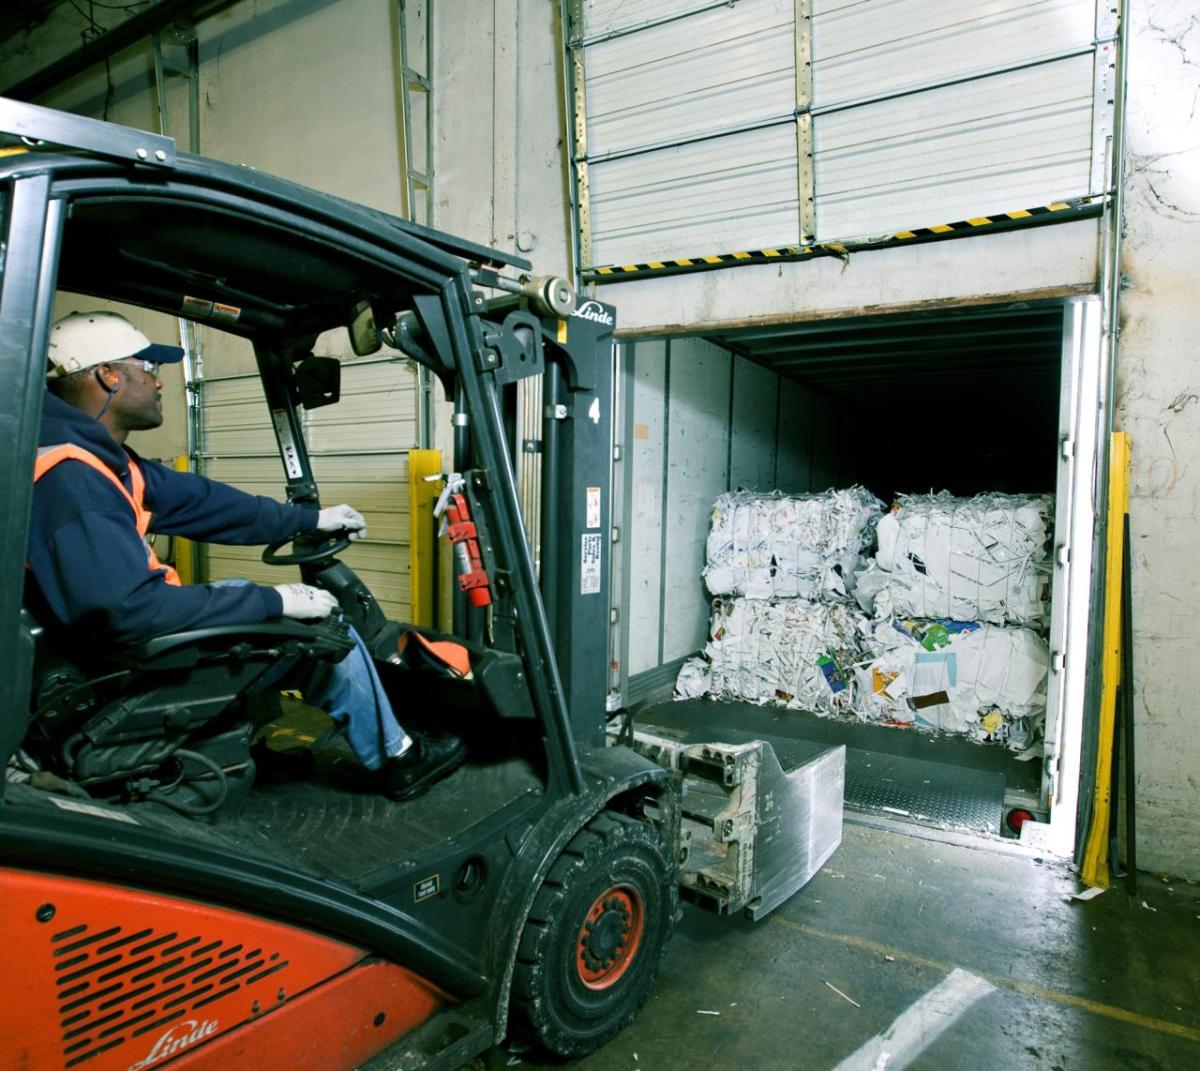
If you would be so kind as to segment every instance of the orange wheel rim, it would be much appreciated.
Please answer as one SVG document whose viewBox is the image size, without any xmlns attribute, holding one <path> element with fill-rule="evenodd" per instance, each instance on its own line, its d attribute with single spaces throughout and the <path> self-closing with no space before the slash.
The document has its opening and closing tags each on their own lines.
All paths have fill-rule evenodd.
<svg viewBox="0 0 1200 1071">
<path fill-rule="evenodd" d="M 612 986 L 624 975 L 635 958 L 643 935 L 645 911 L 642 898 L 639 892 L 628 885 L 617 885 L 609 888 L 596 898 L 589 910 L 580 929 L 577 941 L 576 962 L 579 978 L 586 987 L 593 990 L 603 990 Z"/>
</svg>

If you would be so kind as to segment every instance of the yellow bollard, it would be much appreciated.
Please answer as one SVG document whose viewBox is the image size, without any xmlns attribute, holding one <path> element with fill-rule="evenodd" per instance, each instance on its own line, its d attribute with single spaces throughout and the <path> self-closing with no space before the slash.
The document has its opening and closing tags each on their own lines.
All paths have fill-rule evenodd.
<svg viewBox="0 0 1200 1071">
<path fill-rule="evenodd" d="M 1110 883 L 1108 852 L 1111 803 L 1111 785 L 1117 690 L 1120 680 L 1121 648 L 1121 603 L 1122 593 L 1124 517 L 1128 511 L 1130 464 L 1130 436 L 1123 432 L 1114 432 L 1111 441 L 1105 565 L 1105 585 L 1101 661 L 1101 690 L 1093 809 L 1080 872 L 1082 880 L 1089 885 L 1107 888 Z"/>
<path fill-rule="evenodd" d="M 194 583 L 195 574 L 194 563 L 194 546 L 192 542 L 184 537 L 172 537 L 172 548 L 175 568 L 183 585 Z M 176 472 L 190 472 L 189 459 L 185 456 L 177 456 L 174 460 L 173 467 Z"/>
<path fill-rule="evenodd" d="M 442 473 L 440 450 L 409 450 L 408 460 L 410 522 L 410 620 L 416 626 L 435 628 L 434 612 L 435 600 L 435 536 L 433 508 L 441 488 L 441 481 L 427 479 Z"/>
</svg>

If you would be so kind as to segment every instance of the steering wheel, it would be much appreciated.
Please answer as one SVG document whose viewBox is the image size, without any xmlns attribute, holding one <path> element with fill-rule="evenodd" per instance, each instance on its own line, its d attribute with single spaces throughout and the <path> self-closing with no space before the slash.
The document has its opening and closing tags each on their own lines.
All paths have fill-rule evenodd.
<svg viewBox="0 0 1200 1071">
<path fill-rule="evenodd" d="M 277 553 L 280 548 L 309 533 L 303 533 L 294 537 L 289 537 L 271 544 L 262 551 L 261 559 L 265 564 L 273 566 L 305 565 L 323 562 L 332 558 L 347 548 L 351 541 L 346 530 L 330 535 L 305 549 L 294 551 L 290 556 Z"/>
</svg>

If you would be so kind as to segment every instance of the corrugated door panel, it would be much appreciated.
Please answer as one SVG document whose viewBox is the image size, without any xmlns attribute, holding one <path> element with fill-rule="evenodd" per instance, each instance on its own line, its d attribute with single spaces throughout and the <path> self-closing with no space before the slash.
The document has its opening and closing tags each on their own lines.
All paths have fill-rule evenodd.
<svg viewBox="0 0 1200 1071">
<path fill-rule="evenodd" d="M 582 6 L 585 24 L 585 36 L 591 37 L 628 29 L 644 24 L 693 12 L 711 5 L 711 0 L 585 0 Z M 743 0 L 751 4 L 755 0 Z"/>
<path fill-rule="evenodd" d="M 210 379 L 204 384 L 205 476 L 251 493 L 279 500 L 285 497 L 285 477 L 270 423 L 260 380 L 255 375 L 231 379 Z M 271 567 L 260 562 L 261 547 L 246 548 L 207 544 L 205 549 L 208 578 L 214 580 L 241 578 L 267 586 L 300 581 L 299 570 L 294 567 Z"/>
<path fill-rule="evenodd" d="M 725 6 L 588 47 L 585 52 L 588 157 L 739 127 L 749 122 L 792 115 L 795 105 L 794 0 L 759 0 L 734 7 Z"/>
<path fill-rule="evenodd" d="M 407 544 L 409 540 L 408 479 L 407 455 L 363 455 L 355 457 L 314 458 L 314 470 L 324 504 L 333 505 L 347 501 L 367 518 L 370 543 Z M 274 459 L 215 459 L 209 462 L 207 474 L 212 478 L 235 486 L 249 493 L 282 500 L 286 493 L 280 463 Z"/>
<path fill-rule="evenodd" d="M 314 459 L 314 470 L 324 503 L 332 505 L 348 501 L 368 519 L 369 543 L 403 544 L 406 553 L 409 540 L 408 459 L 406 454 L 388 455 L 363 455 L 356 457 L 319 457 Z"/>
<path fill-rule="evenodd" d="M 216 379 L 205 383 L 204 393 L 206 452 L 210 454 L 254 454 L 279 458 L 266 407 L 260 380 L 254 376 L 227 380 Z"/>
<path fill-rule="evenodd" d="M 373 546 L 369 543 L 354 544 L 339 556 L 360 576 L 376 597 L 389 618 L 403 621 L 409 617 L 410 583 L 407 559 L 393 553 L 395 548 Z M 300 582 L 299 571 L 294 567 L 273 567 L 264 565 L 260 560 L 261 547 L 233 547 L 210 545 L 210 570 L 214 579 L 240 577 L 265 585 Z"/>
<path fill-rule="evenodd" d="M 790 123 L 593 165 L 591 169 L 593 259 L 595 263 L 631 263 L 792 244 L 799 240 L 796 128 Z"/>
<path fill-rule="evenodd" d="M 664 0 L 590 0 L 582 4 L 585 26 L 583 56 L 587 143 L 587 219 L 591 264 L 643 264 L 799 243 L 801 197 L 792 113 L 797 106 L 796 41 L 811 29 L 813 172 L 817 241 L 852 240 L 1096 195 L 1092 178 L 1103 146 L 1093 116 L 1096 39 L 1112 32 L 1110 7 L 1091 0 L 973 0 L 968 5 L 926 0 L 812 0 L 812 19 L 796 26 L 794 0 L 745 0 L 720 6 Z M 687 146 L 652 148 L 689 138 Z"/>
<path fill-rule="evenodd" d="M 305 415 L 304 424 L 310 452 L 314 456 L 326 451 L 371 453 L 386 450 L 405 450 L 413 447 L 417 437 L 416 414 L 416 377 L 411 367 L 402 361 L 361 365 L 343 364 L 340 402 Z"/>
<path fill-rule="evenodd" d="M 407 362 L 343 362 L 341 402 L 302 415 L 314 473 L 325 505 L 348 502 L 365 515 L 370 539 L 354 544 L 342 556 L 374 593 L 388 616 L 405 620 L 409 615 L 409 566 L 408 451 L 416 441 L 416 377 Z M 259 381 L 254 378 L 209 381 L 205 389 L 207 475 L 252 493 L 282 500 L 285 494 L 284 476 Z M 209 545 L 209 576 L 213 579 L 241 577 L 266 585 L 298 581 L 298 569 L 262 565 L 259 549 Z"/>
<path fill-rule="evenodd" d="M 1089 194 L 1092 127 L 1093 56 L 1082 56 L 817 117 L 814 121 L 817 230 L 818 240 L 846 239 L 947 223 L 1000 212 L 1024 209 Z"/>
<path fill-rule="evenodd" d="M 302 582 L 298 567 L 288 566 L 267 566 L 261 560 L 262 547 L 241 547 L 207 544 L 209 577 L 211 581 L 240 578 L 265 586 Z"/>
<path fill-rule="evenodd" d="M 250 493 L 281 499 L 285 493 L 285 479 L 282 465 L 276 452 L 269 458 L 236 458 L 218 457 L 209 459 L 206 469 L 206 476 L 233 485 Z"/>
<path fill-rule="evenodd" d="M 974 0 L 966 4 L 934 0 L 813 0 L 813 106 L 818 109 L 855 100 L 894 93 L 990 70 L 994 71 L 1039 58 L 1090 46 L 1095 34 L 1096 0 Z"/>
</svg>

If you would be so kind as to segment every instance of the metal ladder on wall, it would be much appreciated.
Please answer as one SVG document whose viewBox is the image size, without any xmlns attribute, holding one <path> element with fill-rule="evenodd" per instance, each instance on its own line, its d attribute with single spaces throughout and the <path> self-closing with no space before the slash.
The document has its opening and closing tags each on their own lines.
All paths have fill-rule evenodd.
<svg viewBox="0 0 1200 1071">
<path fill-rule="evenodd" d="M 401 68 L 401 91 L 404 161 L 404 207 L 409 220 L 427 226 L 433 226 L 433 188 L 434 172 L 433 149 L 433 0 L 397 0 L 398 37 Z M 417 370 L 418 388 L 418 444 L 423 450 L 432 447 L 432 379 L 428 370 L 420 365 Z M 413 66 L 410 39 L 423 43 L 420 66 Z M 415 121 L 415 111 L 421 111 L 420 121 Z"/>
<path fill-rule="evenodd" d="M 405 212 L 411 220 L 431 227 L 433 220 L 433 114 L 432 110 L 433 0 L 397 0 L 397 26 L 401 68 Z M 182 79 L 187 85 L 188 136 L 187 152 L 200 153 L 200 101 L 198 43 L 194 26 L 180 23 L 151 36 L 159 132 L 170 137 L 170 113 L 167 100 L 169 80 Z M 203 472 L 205 451 L 204 364 L 203 328 L 181 318 L 179 324 L 187 405 L 187 464 L 191 471 Z M 425 449 L 432 444 L 432 381 L 426 369 L 418 369 L 418 443 Z M 192 545 L 193 580 L 200 583 L 207 579 L 205 547 Z M 420 63 L 414 64 L 410 41 L 419 41 Z"/>
<path fill-rule="evenodd" d="M 398 35 L 401 70 L 405 197 L 405 211 L 410 220 L 428 226 L 434 226 L 433 94 L 434 0 L 397 0 Z M 522 512 L 536 564 L 540 566 L 540 442 L 543 416 L 541 382 L 527 379 L 519 385 L 520 409 L 518 437 L 513 449 L 517 462 Z M 422 448 L 432 448 L 432 375 L 422 366 L 418 370 L 418 442 Z M 415 54 L 419 54 L 421 62 L 414 65 Z"/>
</svg>

